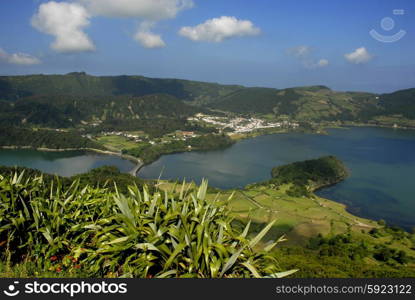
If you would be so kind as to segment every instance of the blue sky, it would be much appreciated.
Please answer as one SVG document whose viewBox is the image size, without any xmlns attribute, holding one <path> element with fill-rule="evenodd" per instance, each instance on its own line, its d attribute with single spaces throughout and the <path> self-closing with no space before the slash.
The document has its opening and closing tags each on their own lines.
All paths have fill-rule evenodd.
<svg viewBox="0 0 415 300">
<path fill-rule="evenodd" d="M 296 86 L 323 84 L 337 90 L 353 90 L 377 92 L 388 92 L 415 86 L 415 1 L 409 0 L 392 1 L 388 0 L 346 1 L 312 0 L 225 0 L 116 0 L 76 0 L 56 1 L 26 0 L 1 0 L 0 5 L 0 75 L 6 75 L 42 73 L 49 74 L 60 74 L 76 71 L 83 71 L 95 75 L 118 75 L 123 74 L 167 78 L 179 78 L 233 84 L 282 88 Z M 393 36 L 402 29 L 407 33 L 399 40 L 390 44 L 378 41 L 368 33 L 373 29 L 385 36 Z M 405 14 L 393 14 L 394 9 L 403 9 Z M 390 21 L 394 21 L 394 28 L 386 28 Z"/>
</svg>

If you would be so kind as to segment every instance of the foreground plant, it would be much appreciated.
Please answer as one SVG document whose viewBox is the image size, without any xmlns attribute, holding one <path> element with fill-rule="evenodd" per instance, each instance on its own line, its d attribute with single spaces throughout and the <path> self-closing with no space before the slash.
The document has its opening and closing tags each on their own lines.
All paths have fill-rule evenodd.
<svg viewBox="0 0 415 300">
<path fill-rule="evenodd" d="M 112 193 L 106 188 L 81 187 L 76 180 L 69 189 L 63 190 L 58 180 L 47 186 L 41 177 L 23 179 L 24 174 L 9 177 L 0 177 L 0 246 L 3 254 L 2 261 L 8 260 L 11 264 L 24 262 L 37 263 L 39 270 L 49 270 L 72 273 L 81 272 L 90 277 L 145 277 L 149 278 L 184 277 L 216 278 L 221 277 L 284 277 L 296 271 L 280 272 L 276 260 L 270 253 L 279 241 L 271 243 L 261 251 L 254 250 L 276 221 L 269 224 L 253 238 L 249 240 L 250 221 L 242 232 L 232 227 L 232 221 L 226 204 L 217 199 L 209 200 L 206 194 L 208 182 L 204 181 L 196 191 L 188 188 L 183 184 L 179 192 L 157 191 L 151 195 L 145 187 L 142 192 L 135 186 L 130 186 L 128 196 L 117 192 Z"/>
</svg>

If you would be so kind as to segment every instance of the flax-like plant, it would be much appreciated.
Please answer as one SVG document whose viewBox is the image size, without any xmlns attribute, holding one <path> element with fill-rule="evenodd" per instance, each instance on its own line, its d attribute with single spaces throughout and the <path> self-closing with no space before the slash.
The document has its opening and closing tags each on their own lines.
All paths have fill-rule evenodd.
<svg viewBox="0 0 415 300">
<path fill-rule="evenodd" d="M 63 189 L 58 179 L 47 185 L 42 177 L 26 178 L 23 173 L 9 177 L 0 175 L 0 248 L 4 248 L 2 260 L 8 260 L 12 263 L 27 261 L 36 261 L 40 270 L 45 269 L 77 268 L 90 277 L 120 276 L 129 277 L 156 277 L 160 278 L 187 277 L 215 278 L 220 277 L 281 277 L 289 275 L 295 271 L 281 272 L 274 257 L 269 253 L 278 241 L 259 251 L 253 250 L 274 224 L 274 220 L 253 238 L 249 239 L 250 222 L 241 233 L 231 226 L 232 219 L 225 203 L 207 196 L 207 182 L 203 181 L 198 190 L 189 190 L 184 182 L 179 192 L 170 192 L 159 190 L 151 194 L 145 186 L 142 191 L 136 186 L 130 186 L 128 195 L 110 191 L 104 187 L 99 188 L 83 187 L 76 180 L 68 189 Z"/>
</svg>

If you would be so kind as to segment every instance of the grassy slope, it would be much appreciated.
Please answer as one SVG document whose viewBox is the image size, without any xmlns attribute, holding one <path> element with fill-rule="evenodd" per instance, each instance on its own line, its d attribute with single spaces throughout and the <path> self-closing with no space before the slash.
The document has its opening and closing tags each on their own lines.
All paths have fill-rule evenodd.
<svg viewBox="0 0 415 300">
<path fill-rule="evenodd" d="M 328 271 L 323 269 L 321 276 L 384 276 L 400 276 L 405 273 L 415 275 L 415 240 L 415 236 L 400 230 L 395 230 L 375 221 L 358 217 L 347 212 L 345 205 L 316 196 L 313 192 L 316 188 L 342 181 L 347 175 L 347 171 L 341 161 L 333 157 L 330 156 L 291 164 L 272 169 L 273 179 L 267 182 L 249 185 L 242 190 L 226 191 L 221 192 L 219 198 L 226 203 L 239 223 L 246 224 L 250 219 L 253 223 L 251 232 L 255 233 L 266 224 L 274 220 L 278 220 L 264 239 L 265 243 L 278 237 L 285 235 L 288 241 L 282 246 L 289 250 L 283 248 L 286 266 L 291 267 L 294 262 L 298 262 L 308 256 L 316 268 L 321 268 L 321 259 L 325 259 L 332 269 Z M 314 251 L 304 247 L 308 246 L 310 239 L 319 235 L 330 238 L 340 235 L 346 236 L 352 241 L 340 246 L 334 246 L 330 241 L 326 247 L 331 247 L 326 254 L 321 254 L 318 249 Z M 407 265 L 397 264 L 393 260 L 386 263 L 375 258 L 374 253 L 378 253 L 385 246 L 391 251 L 403 251 L 407 257 L 412 257 Z M 313 272 L 313 268 L 305 268 L 301 276 L 316 276 L 318 271 Z M 304 194 L 293 193 L 293 187 L 305 185 Z M 350 259 L 351 268 L 347 268 L 341 272 L 335 272 L 335 266 L 345 267 Z M 364 243 L 363 253 L 352 250 Z M 217 191 L 212 190 L 209 197 L 213 198 L 217 197 Z M 163 183 L 163 189 L 172 189 L 171 184 Z M 341 249 L 345 247 L 353 247 L 349 250 Z"/>
<path fill-rule="evenodd" d="M 323 86 L 310 87 L 293 88 L 282 90 L 258 88 L 249 88 L 240 90 L 224 97 L 219 101 L 212 104 L 212 108 L 231 111 L 241 113 L 251 113 L 283 115 L 288 115 L 295 119 L 305 121 L 340 120 L 353 120 L 370 117 L 372 112 L 377 110 L 377 98 L 376 94 L 347 92 L 335 92 Z"/>
<path fill-rule="evenodd" d="M 382 263 L 370 257 L 359 260 L 350 259 L 345 256 L 321 256 L 315 251 L 306 249 L 310 239 L 320 234 L 327 237 L 333 237 L 339 235 L 350 235 L 356 245 L 362 243 L 369 245 L 369 249 L 386 246 L 390 248 L 403 251 L 410 257 L 415 258 L 414 241 L 408 238 L 398 238 L 386 230 L 375 221 L 358 217 L 347 212 L 345 205 L 326 199 L 315 196 L 305 197 L 291 197 L 286 194 L 291 185 L 287 184 L 277 189 L 264 186 L 256 186 L 242 190 L 228 191 L 220 191 L 219 200 L 228 201 L 228 205 L 237 223 L 241 223 L 241 228 L 249 219 L 253 222 L 251 226 L 251 234 L 253 235 L 260 231 L 263 226 L 273 220 L 278 220 L 264 238 L 265 246 L 270 241 L 282 236 L 286 237 L 286 241 L 280 244 L 277 253 L 282 267 L 287 268 L 297 268 L 301 270 L 293 277 L 400 277 L 404 274 L 411 277 L 415 276 L 415 264 L 411 262 L 405 265 L 387 264 Z M 177 186 L 172 183 L 162 182 L 158 187 L 164 190 L 170 190 Z M 379 236 L 374 236 L 368 233 L 373 229 L 377 229 L 384 233 Z M 213 189 L 207 196 L 211 199 L 218 197 L 217 191 Z"/>
<path fill-rule="evenodd" d="M 367 231 L 378 226 L 375 221 L 362 218 L 353 215 L 347 212 L 345 205 L 326 199 L 314 196 L 312 197 L 294 197 L 288 196 L 286 192 L 290 187 L 290 183 L 282 186 L 278 189 L 274 189 L 267 186 L 257 186 L 241 190 L 231 191 L 220 191 L 220 199 L 225 200 L 234 194 L 228 205 L 238 219 L 244 221 L 250 219 L 259 224 L 267 223 L 271 220 L 278 219 L 277 224 L 273 226 L 272 235 L 281 235 L 285 234 L 288 238 L 287 244 L 293 245 L 304 244 L 311 237 L 319 233 L 326 234 L 338 234 L 347 232 L 349 229 L 358 234 L 363 230 Z M 164 182 L 159 185 L 163 189 L 169 190 L 173 188 L 175 184 Z M 217 192 L 213 191 L 209 194 L 212 198 L 217 196 Z"/>
<path fill-rule="evenodd" d="M 314 252 L 303 247 L 307 244 L 309 239 L 319 234 L 330 237 L 340 234 L 349 234 L 357 241 L 365 241 L 371 248 L 386 245 L 391 248 L 404 251 L 409 257 L 415 257 L 414 242 L 407 238 L 397 238 L 374 221 L 354 216 L 347 212 L 344 205 L 312 195 L 304 197 L 294 197 L 287 194 L 292 184 L 283 184 L 278 187 L 267 185 L 252 185 L 242 190 L 228 191 L 219 191 L 212 188 L 208 190 L 207 199 L 216 199 L 227 204 L 236 220 L 235 225 L 243 228 L 248 220 L 252 220 L 250 236 L 255 236 L 269 221 L 278 220 L 260 244 L 258 249 L 262 248 L 264 244 L 285 234 L 288 240 L 280 245 L 281 249 L 277 254 L 284 269 L 296 267 L 302 269 L 297 275 L 301 277 L 328 276 L 352 276 L 357 273 L 363 276 L 370 276 L 375 270 L 378 277 L 384 269 L 384 276 L 400 275 L 404 272 L 415 273 L 415 264 L 401 265 L 393 274 L 394 266 L 387 267 L 370 257 L 364 258 L 363 267 L 359 268 L 359 262 L 351 261 L 349 265 L 347 258 L 341 257 L 320 257 Z M 126 174 L 120 174 L 111 169 L 103 168 L 74 178 L 81 178 L 81 184 L 91 183 L 95 186 L 102 183 L 110 178 L 115 178 L 120 189 L 122 183 L 122 192 L 127 192 L 126 186 L 130 180 L 130 176 Z M 36 270 L 35 266 L 26 265 L 18 266 L 11 270 L 0 265 L 0 276 L 32 276 Z M 182 186 L 169 182 L 161 181 L 156 185 L 159 190 L 180 192 Z M 192 183 L 188 183 L 183 190 L 191 190 L 197 187 Z M 5 168 L 1 170 L 1 174 L 6 175 L 14 170 L 10 168 Z M 380 234 L 373 235 L 368 233 L 374 228 L 380 230 Z M 60 274 L 52 273 L 48 274 L 39 275 L 56 277 Z M 28 174 L 36 172 L 30 169 Z"/>
</svg>

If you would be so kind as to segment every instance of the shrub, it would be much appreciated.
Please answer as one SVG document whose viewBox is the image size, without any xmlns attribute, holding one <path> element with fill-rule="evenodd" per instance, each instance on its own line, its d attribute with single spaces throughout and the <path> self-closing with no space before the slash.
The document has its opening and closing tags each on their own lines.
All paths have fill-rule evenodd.
<svg viewBox="0 0 415 300">
<path fill-rule="evenodd" d="M 184 183 L 179 192 L 168 192 L 160 190 L 150 193 L 146 186 L 141 190 L 136 186 L 129 186 L 127 195 L 104 188 L 80 187 L 79 180 L 74 181 L 68 189 L 63 188 L 58 179 L 46 184 L 42 176 L 25 179 L 22 173 L 11 177 L 0 177 L 0 246 L 2 250 L 2 260 L 12 264 L 29 263 L 32 267 L 36 264 L 39 271 L 46 270 L 93 277 L 119 276 L 130 277 L 200 277 L 204 278 L 227 277 L 282 277 L 291 274 L 296 270 L 281 273 L 273 256 L 269 254 L 278 242 L 274 242 L 260 251 L 254 251 L 257 245 L 273 225 L 275 221 L 270 223 L 253 239 L 248 239 L 250 221 L 243 230 L 237 230 L 231 226 L 232 219 L 225 205 L 216 199 L 210 200 L 206 197 L 207 183 L 203 182 L 197 191 L 187 190 Z"/>
</svg>

